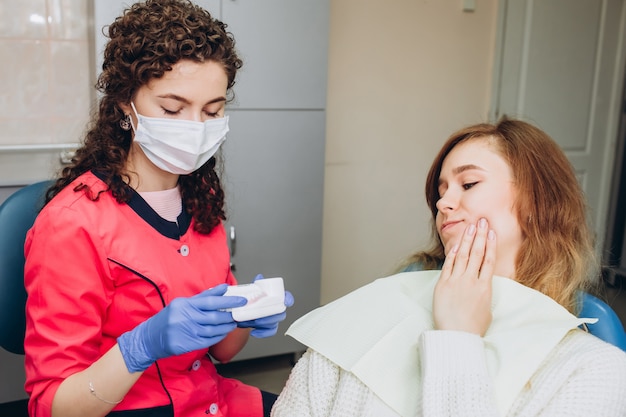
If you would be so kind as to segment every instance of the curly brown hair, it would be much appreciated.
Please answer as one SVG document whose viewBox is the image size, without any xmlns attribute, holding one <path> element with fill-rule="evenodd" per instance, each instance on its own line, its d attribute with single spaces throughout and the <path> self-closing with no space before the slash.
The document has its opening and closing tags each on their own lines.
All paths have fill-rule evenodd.
<svg viewBox="0 0 626 417">
<path fill-rule="evenodd" d="M 439 193 L 439 177 L 444 160 L 457 144 L 470 140 L 490 138 L 495 150 L 502 156 L 511 168 L 517 192 L 516 206 L 517 217 L 523 236 L 523 242 L 517 254 L 515 269 L 515 280 L 549 296 L 573 313 L 577 313 L 578 307 L 576 296 L 577 291 L 592 289 L 600 274 L 593 246 L 593 236 L 587 220 L 587 208 L 585 196 L 576 177 L 573 167 L 557 143 L 543 131 L 528 123 L 518 120 L 504 118 L 495 124 L 478 124 L 461 129 L 450 136 L 437 155 L 428 173 L 425 188 L 426 201 L 431 211 L 431 242 L 428 249 L 413 254 L 400 266 L 399 271 L 410 265 L 419 264 L 422 269 L 439 269 L 445 258 L 444 250 L 435 223 Z"/>
<path fill-rule="evenodd" d="M 118 104 L 129 103 L 139 88 L 155 78 L 160 78 L 182 59 L 198 62 L 212 61 L 220 63 L 224 68 L 228 81 L 227 88 L 230 102 L 237 72 L 243 64 L 236 52 L 234 37 L 226 30 L 227 25 L 211 16 L 209 12 L 187 0 L 149 0 L 132 5 L 108 27 L 108 42 L 105 49 L 101 73 L 95 86 L 102 94 L 97 111 L 92 117 L 83 145 L 77 149 L 71 164 L 63 169 L 60 176 L 48 191 L 46 197 L 46 203 L 79 176 L 90 170 L 97 171 L 119 203 L 128 203 L 134 191 L 126 184 L 130 178 L 123 172 L 132 142 L 132 132 L 121 128 L 119 121 L 126 116 Z M 181 175 L 178 181 L 185 208 L 194 218 L 194 229 L 201 233 L 208 233 L 225 218 L 224 205 L 224 196 L 216 166 L 216 158 L 212 157 L 207 163 L 189 175 Z M 99 195 L 93 195 L 86 184 L 78 184 L 73 190 L 85 192 L 95 202 Z"/>
</svg>

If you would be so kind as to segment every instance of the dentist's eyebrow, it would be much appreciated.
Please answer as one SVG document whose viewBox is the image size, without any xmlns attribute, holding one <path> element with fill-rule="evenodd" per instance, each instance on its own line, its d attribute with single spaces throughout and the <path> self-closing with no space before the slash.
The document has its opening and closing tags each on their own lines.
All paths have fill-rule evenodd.
<svg viewBox="0 0 626 417">
<path fill-rule="evenodd" d="M 174 94 L 165 94 L 163 95 L 156 96 L 160 98 L 171 99 L 172 99 L 176 100 L 188 105 L 192 103 L 187 99 L 181 96 Z M 213 99 L 204 104 L 207 105 L 219 102 L 226 101 L 226 99 L 224 96 L 220 96 Z"/>
</svg>

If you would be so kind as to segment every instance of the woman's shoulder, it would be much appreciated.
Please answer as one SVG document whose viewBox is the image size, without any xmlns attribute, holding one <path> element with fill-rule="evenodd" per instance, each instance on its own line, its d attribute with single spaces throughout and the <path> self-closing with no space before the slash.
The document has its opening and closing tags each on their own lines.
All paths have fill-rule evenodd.
<svg viewBox="0 0 626 417">
<path fill-rule="evenodd" d="M 594 384 L 593 391 L 612 391 L 616 389 L 626 392 L 626 353 L 617 347 L 602 340 L 591 334 L 579 329 L 575 329 L 568 332 L 562 340 L 553 348 L 537 371 L 533 378 L 535 384 L 544 384 L 552 386 L 560 386 L 564 384 L 572 384 L 590 389 L 589 385 Z"/>
<path fill-rule="evenodd" d="M 622 416 L 626 415 L 626 398 L 623 394 L 626 390 L 626 354 L 620 349 L 594 336 L 579 329 L 574 329 L 569 332 L 553 349 L 527 383 L 512 408 L 510 415 L 565 415 Z"/>
<path fill-rule="evenodd" d="M 66 186 L 47 203 L 38 214 L 35 224 L 47 229 L 53 225 L 57 227 L 69 227 L 73 228 L 77 227 L 81 224 L 90 225 L 101 222 L 103 216 L 110 216 L 112 211 L 110 208 L 119 206 L 109 193 L 105 192 L 107 188 L 106 184 L 90 172 L 86 172 L 78 177 Z M 92 195 L 98 195 L 97 201 L 101 204 L 93 204 Z M 83 184 L 89 189 L 84 189 L 76 190 L 76 186 Z"/>
<path fill-rule="evenodd" d="M 584 347 L 583 351 L 588 354 L 600 351 L 613 354 L 626 360 L 626 352 L 614 345 L 604 341 L 590 333 L 579 329 L 572 330 L 563 340 L 562 343 L 565 346 L 569 346 L 577 350 L 580 350 Z"/>
<path fill-rule="evenodd" d="M 88 171 L 75 178 L 72 182 L 63 188 L 44 208 L 44 209 L 49 206 L 60 207 L 70 207 L 77 204 L 81 204 L 87 201 L 92 201 L 91 195 L 92 196 L 98 195 L 98 200 L 107 198 L 110 194 L 102 191 L 107 191 L 107 185 L 93 173 Z M 76 188 L 82 185 L 83 187 L 79 190 Z"/>
<path fill-rule="evenodd" d="M 566 362 L 576 363 L 582 368 L 587 368 L 601 373 L 617 375 L 626 387 L 626 353 L 616 346 L 606 342 L 591 334 L 580 329 L 576 329 L 569 332 L 554 350 L 553 355 L 554 359 L 561 363 Z"/>
</svg>

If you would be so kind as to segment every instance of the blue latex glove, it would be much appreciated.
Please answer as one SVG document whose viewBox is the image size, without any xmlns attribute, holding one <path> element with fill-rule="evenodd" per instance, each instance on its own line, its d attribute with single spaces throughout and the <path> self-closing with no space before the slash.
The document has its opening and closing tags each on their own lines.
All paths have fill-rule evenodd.
<svg viewBox="0 0 626 417">
<path fill-rule="evenodd" d="M 149 319 L 141 323 L 132 330 L 121 335 L 117 341 L 129 372 L 143 371 L 158 359 L 181 354 L 200 349 L 205 349 L 221 341 L 237 326 L 229 312 L 219 310 L 237 307 L 247 304 L 246 298 L 235 296 L 222 297 L 227 288 L 227 284 L 222 284 L 191 297 L 183 297 L 175 299 L 161 311 Z"/>
<path fill-rule="evenodd" d="M 286 318 L 286 310 L 285 312 L 265 317 L 263 317 L 253 320 L 238 322 L 237 326 L 241 328 L 252 328 L 251 336 L 258 338 L 263 338 L 275 335 L 278 329 L 279 323 Z M 289 291 L 285 291 L 285 307 L 291 307 L 294 303 L 294 297 Z M 260 274 L 255 277 L 254 282 L 260 279 L 264 279 L 264 275 Z"/>
</svg>

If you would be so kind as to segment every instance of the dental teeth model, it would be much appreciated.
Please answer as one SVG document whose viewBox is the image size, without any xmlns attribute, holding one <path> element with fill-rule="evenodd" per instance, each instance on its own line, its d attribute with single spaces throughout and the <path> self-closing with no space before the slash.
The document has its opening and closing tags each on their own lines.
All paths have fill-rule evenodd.
<svg viewBox="0 0 626 417">
<path fill-rule="evenodd" d="M 284 312 L 286 308 L 284 301 L 285 296 L 283 279 L 279 277 L 256 280 L 255 283 L 229 286 L 224 296 L 240 296 L 245 297 L 248 301 L 247 305 L 225 310 L 232 312 L 233 319 L 238 322 L 246 321 L 268 316 Z"/>
</svg>

